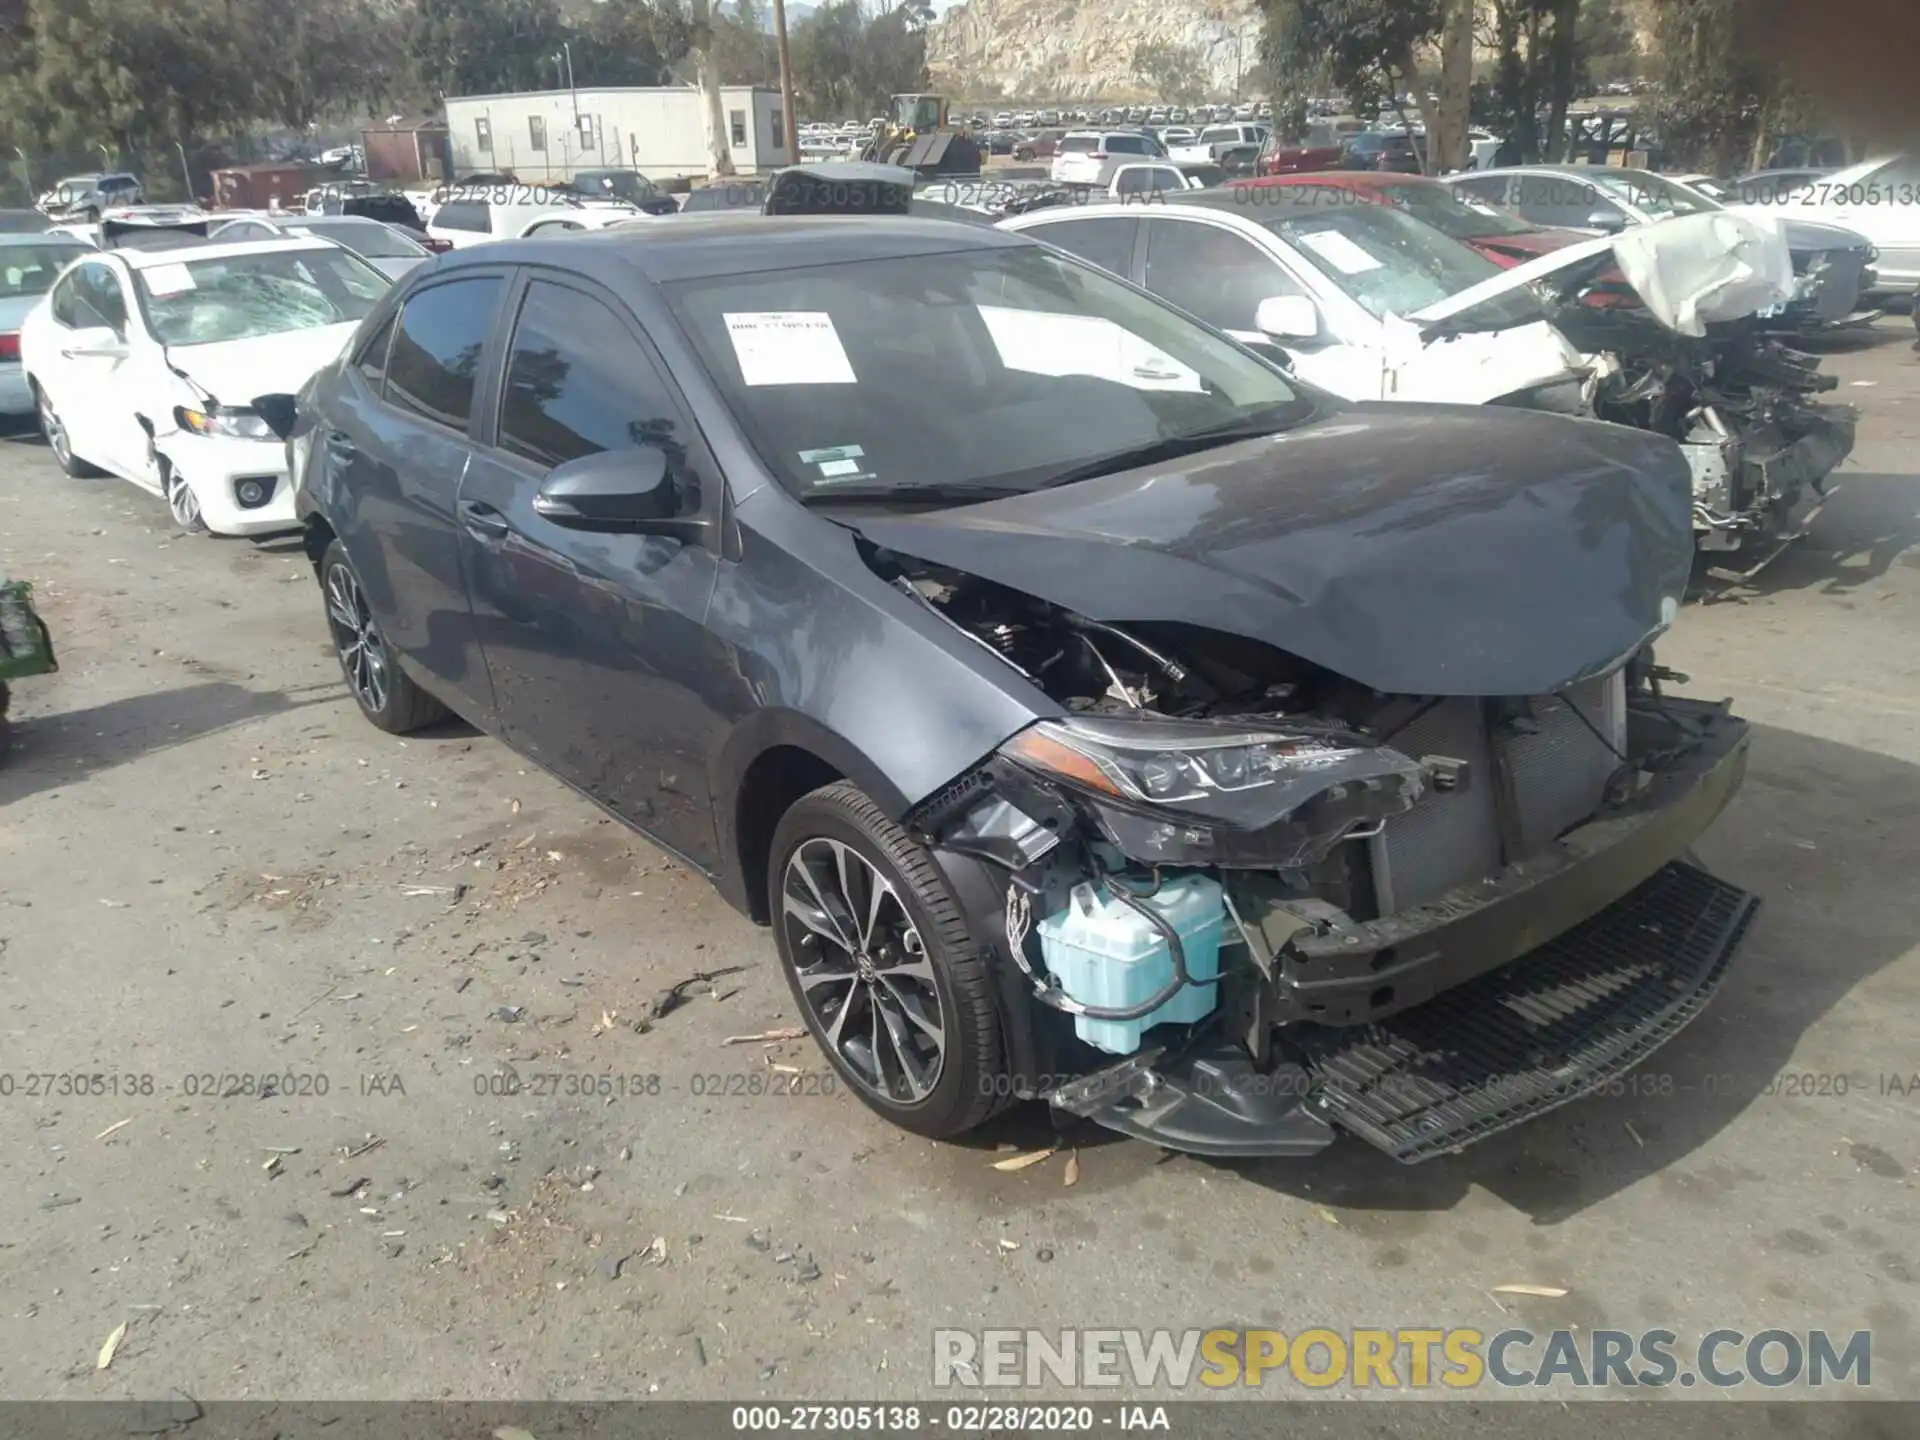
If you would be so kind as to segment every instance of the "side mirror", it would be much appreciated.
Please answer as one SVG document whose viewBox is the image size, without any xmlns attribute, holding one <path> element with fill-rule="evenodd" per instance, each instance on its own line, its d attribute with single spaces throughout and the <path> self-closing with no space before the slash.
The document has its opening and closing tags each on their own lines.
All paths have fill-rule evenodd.
<svg viewBox="0 0 1920 1440">
<path fill-rule="evenodd" d="M 1619 234 L 1628 227 L 1625 214 L 1614 210 L 1600 209 L 1594 211 L 1586 218 L 1585 227 L 1611 234 Z"/>
<path fill-rule="evenodd" d="M 297 414 L 295 395 L 276 393 L 254 397 L 250 405 L 275 436 L 284 441 L 292 434 Z"/>
<path fill-rule="evenodd" d="M 704 518 L 682 515 L 681 490 L 671 473 L 666 453 L 655 445 L 643 445 L 635 449 L 603 452 L 567 462 L 551 471 L 533 500 L 534 512 L 551 523 L 575 530 L 659 535 L 691 542 L 701 537 L 708 526 Z"/>
<path fill-rule="evenodd" d="M 90 327 L 74 332 L 71 343 L 62 352 L 69 358 L 121 361 L 127 358 L 129 350 L 125 341 L 107 327 Z"/>
<path fill-rule="evenodd" d="M 1319 313 L 1312 300 L 1307 296 L 1272 296 L 1259 303 L 1254 323 L 1260 332 L 1276 340 L 1310 341 L 1318 338 L 1321 332 Z"/>
</svg>

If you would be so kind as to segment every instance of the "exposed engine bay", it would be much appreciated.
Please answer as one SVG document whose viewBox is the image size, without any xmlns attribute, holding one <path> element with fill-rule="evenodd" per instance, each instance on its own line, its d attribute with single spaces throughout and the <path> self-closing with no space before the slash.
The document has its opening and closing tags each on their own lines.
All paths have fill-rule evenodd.
<svg viewBox="0 0 1920 1440">
<path fill-rule="evenodd" d="M 1618 1073 L 1628 1036 L 1679 1022 L 1676 996 L 1707 997 L 1753 902 L 1675 860 L 1737 786 L 1746 732 L 1724 707 L 1666 698 L 1650 649 L 1550 696 L 1492 698 L 1387 696 L 1254 640 L 1183 624 L 1102 623 L 973 575 L 880 550 L 869 563 L 902 592 L 1028 678 L 1065 712 L 1022 733 L 908 817 L 929 848 L 977 862 L 999 892 L 1005 934 L 978 938 L 1004 949 L 1030 1004 L 1029 1091 L 1068 1111 L 1163 1145 L 1218 1155 L 1300 1155 L 1322 1148 L 1340 1126 L 1411 1162 L 1524 1119 Z M 1711 957 L 1690 987 L 1631 947 L 1645 917 L 1611 918 L 1615 899 L 1664 886 L 1719 914 L 1693 916 Z M 1548 1051 L 1513 1029 L 1515 1007 L 1535 985 L 1597 997 Z M 1404 1039 L 1451 1006 L 1467 1005 L 1480 1019 L 1424 1049 Z M 1598 926 L 1614 938 L 1556 960 L 1553 937 Z M 1460 1049 L 1465 1034 L 1512 1054 Z"/>
<path fill-rule="evenodd" d="M 1797 536 L 1805 523 L 1803 502 L 1826 494 L 1828 477 L 1853 451 L 1858 413 L 1851 406 L 1821 402 L 1814 398 L 1837 389 L 1837 377 L 1820 372 L 1820 357 L 1792 348 L 1759 317 L 1710 326 L 1700 339 L 1679 333 L 1650 315 L 1629 287 L 1601 283 L 1561 292 L 1554 321 L 1581 351 L 1611 360 L 1590 391 L 1596 417 L 1662 434 L 1680 443 L 1693 473 L 1694 525 L 1699 549 L 1726 552 L 1772 546 Z"/>
</svg>

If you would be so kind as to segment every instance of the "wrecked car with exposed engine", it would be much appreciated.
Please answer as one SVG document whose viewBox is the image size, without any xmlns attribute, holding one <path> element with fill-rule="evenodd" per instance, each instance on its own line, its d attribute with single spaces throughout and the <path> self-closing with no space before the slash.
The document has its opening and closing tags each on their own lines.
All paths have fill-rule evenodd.
<svg viewBox="0 0 1920 1440">
<path fill-rule="evenodd" d="M 1308 1155 L 1345 1130 L 1408 1162 L 1446 1151 L 1610 1083 L 1698 1015 L 1722 980 L 1756 901 L 1693 863 L 1691 848 L 1740 786 L 1749 734 L 1726 702 L 1682 698 L 1651 648 L 1676 617 L 1692 559 L 1688 468 L 1672 440 L 1623 427 L 1521 409 L 1340 402 L 1121 280 L 1016 235 L 941 221 L 712 215 L 653 232 L 505 243 L 444 256 L 395 285 L 342 356 L 293 397 L 257 397 L 256 408 L 287 440 L 297 503 L 345 681 L 372 724 L 403 733 L 457 711 L 685 861 L 771 930 L 795 1006 L 838 1077 L 880 1115 L 925 1135 L 956 1136 L 1022 1096 L 1169 1147 L 1216 1155 Z"/>
<path fill-rule="evenodd" d="M 1588 406 L 1597 417 L 1662 434 L 1680 443 L 1693 477 L 1695 539 L 1702 552 L 1738 552 L 1748 577 L 1802 535 L 1829 491 L 1829 476 L 1852 454 L 1858 418 L 1854 407 L 1819 399 L 1838 388 L 1838 378 L 1820 370 L 1820 357 L 1794 347 L 1770 318 L 1799 287 L 1782 229 L 1769 220 L 1718 211 L 1656 223 L 1554 252 L 1462 294 L 1423 319 L 1438 325 L 1525 284 L 1541 297 L 1559 329 L 1593 364 Z"/>
</svg>

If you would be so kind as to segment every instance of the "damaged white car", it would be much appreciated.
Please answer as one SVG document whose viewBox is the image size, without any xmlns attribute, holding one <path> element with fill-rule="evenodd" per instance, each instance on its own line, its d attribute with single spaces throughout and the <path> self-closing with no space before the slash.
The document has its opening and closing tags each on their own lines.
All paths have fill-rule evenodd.
<svg viewBox="0 0 1920 1440">
<path fill-rule="evenodd" d="M 1760 319 L 1794 294 L 1797 281 L 1785 238 L 1776 223 L 1722 211 L 1670 220 L 1566 248 L 1503 273 L 1428 313 L 1429 333 L 1523 288 L 1540 297 L 1561 330 L 1592 360 L 1594 377 L 1587 394 L 1596 417 L 1666 435 L 1680 443 L 1693 475 L 1696 544 L 1704 551 L 1739 552 L 1761 564 L 1802 533 L 1812 514 L 1808 502 L 1825 496 L 1828 478 L 1853 450 L 1857 419 L 1854 408 L 1815 399 L 1837 387 L 1837 379 L 1819 372 L 1819 358 L 1784 344 Z"/>
<path fill-rule="evenodd" d="M 1106 204 L 1039 209 L 1001 221 L 1001 228 L 1042 240 L 1133 282 L 1272 358 L 1281 358 L 1297 376 L 1344 399 L 1516 404 L 1580 414 L 1587 363 L 1523 286 L 1464 310 L 1447 307 L 1448 325 L 1427 335 L 1421 329 L 1451 298 L 1506 273 L 1467 247 L 1394 207 L 1362 201 L 1348 192 L 1239 186 L 1156 198 L 1151 206 Z"/>
<path fill-rule="evenodd" d="M 20 328 L 20 359 L 46 441 L 66 474 L 78 478 L 107 472 L 162 496 L 182 529 L 254 536 L 297 528 L 283 445 L 248 403 L 255 394 L 296 391 L 312 373 L 337 355 L 360 321 L 391 286 L 391 280 L 352 252 L 321 239 L 284 239 L 218 244 L 182 234 L 158 249 L 126 248 L 91 254 L 66 270 Z"/>
<path fill-rule="evenodd" d="M 1804 528 L 1807 502 L 1852 450 L 1856 417 L 1849 407 L 1814 401 L 1837 382 L 1819 373 L 1818 358 L 1785 345 L 1761 319 L 1792 299 L 1799 285 L 1787 241 L 1776 223 L 1723 211 L 1662 221 L 1568 247 L 1506 271 L 1408 214 L 1332 187 L 1236 187 L 1170 198 L 1151 207 L 1091 206 L 1039 210 L 1001 222 L 1127 278 L 1284 364 L 1296 375 L 1345 398 L 1504 405 L 1595 417 L 1660 433 L 1681 443 L 1693 472 L 1695 538 L 1702 551 L 1774 551 Z"/>
</svg>

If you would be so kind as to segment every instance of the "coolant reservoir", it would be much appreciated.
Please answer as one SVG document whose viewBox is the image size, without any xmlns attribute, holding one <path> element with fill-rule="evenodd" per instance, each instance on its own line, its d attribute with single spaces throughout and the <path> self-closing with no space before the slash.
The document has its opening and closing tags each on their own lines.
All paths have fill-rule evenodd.
<svg viewBox="0 0 1920 1440">
<path fill-rule="evenodd" d="M 1037 923 L 1045 965 L 1069 997 L 1082 1004 L 1104 1009 L 1142 1005 L 1172 982 L 1174 971 L 1170 950 L 1163 935 L 1138 911 L 1090 883 L 1075 886 L 1066 909 Z M 1150 879 L 1117 876 L 1180 937 L 1188 976 L 1196 980 L 1215 981 L 1219 972 L 1219 952 L 1226 915 L 1221 886 L 1209 877 L 1195 874 L 1167 880 L 1149 897 Z M 1122 1022 L 1075 1016 L 1076 1033 L 1086 1044 L 1123 1056 L 1139 1050 L 1145 1030 L 1162 1023 L 1196 1023 L 1211 1014 L 1217 1002 L 1217 984 L 1184 987 L 1172 999 L 1141 1019 Z"/>
</svg>

